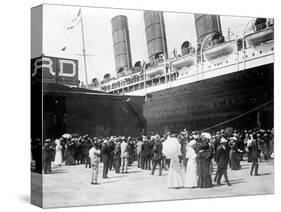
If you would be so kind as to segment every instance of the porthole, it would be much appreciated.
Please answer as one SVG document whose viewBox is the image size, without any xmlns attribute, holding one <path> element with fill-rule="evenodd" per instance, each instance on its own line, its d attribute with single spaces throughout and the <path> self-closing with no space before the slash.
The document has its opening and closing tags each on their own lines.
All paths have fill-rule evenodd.
<svg viewBox="0 0 281 212">
<path fill-rule="evenodd" d="M 255 53 L 253 53 L 252 56 L 255 56 Z"/>
<path fill-rule="evenodd" d="M 262 54 L 262 51 L 260 49 L 260 54 Z"/>
</svg>

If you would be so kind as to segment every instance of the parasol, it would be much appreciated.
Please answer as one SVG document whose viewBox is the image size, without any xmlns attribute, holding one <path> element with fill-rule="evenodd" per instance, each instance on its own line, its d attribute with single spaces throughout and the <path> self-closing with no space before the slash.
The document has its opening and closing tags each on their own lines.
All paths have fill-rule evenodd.
<svg viewBox="0 0 281 212">
<path fill-rule="evenodd" d="M 62 137 L 68 139 L 72 138 L 72 136 L 70 134 L 66 133 L 62 135 Z"/>
<path fill-rule="evenodd" d="M 181 146 L 177 138 L 168 137 L 166 141 L 164 142 L 163 143 L 163 149 L 162 151 L 165 156 L 169 159 L 178 157 L 181 153 L 180 148 L 181 150 Z"/>
<path fill-rule="evenodd" d="M 55 141 L 56 145 L 60 145 L 60 139 L 55 139 Z"/>
<path fill-rule="evenodd" d="M 224 135 L 225 137 L 229 137 L 232 136 L 233 132 L 234 131 L 232 127 L 229 127 L 224 130 Z"/>
<path fill-rule="evenodd" d="M 209 139 L 210 141 L 211 137 L 211 134 L 207 132 L 203 132 L 202 134 L 201 132 L 201 137 L 204 138 Z"/>
</svg>

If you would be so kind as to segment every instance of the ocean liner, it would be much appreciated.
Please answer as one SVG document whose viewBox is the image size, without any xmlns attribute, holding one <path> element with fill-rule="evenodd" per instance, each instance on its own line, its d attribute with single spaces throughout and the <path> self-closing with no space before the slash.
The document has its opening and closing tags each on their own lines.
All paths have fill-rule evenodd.
<svg viewBox="0 0 281 212">
<path fill-rule="evenodd" d="M 176 131 L 185 128 L 189 130 L 197 129 L 202 130 L 206 129 L 214 130 L 220 127 L 232 126 L 239 128 L 259 127 L 264 128 L 273 127 L 273 83 L 274 55 L 274 26 L 273 19 L 257 18 L 245 25 L 242 37 L 224 36 L 221 29 L 220 16 L 215 15 L 195 14 L 195 23 L 197 38 L 197 44 L 192 44 L 188 41 L 184 41 L 181 47 L 181 55 L 174 51 L 172 57 L 168 57 L 163 13 L 155 11 L 144 11 L 144 18 L 149 62 L 137 62 L 132 67 L 127 16 L 115 16 L 112 20 L 112 30 L 117 78 L 112 78 L 109 74 L 105 75 L 100 87 L 102 91 L 114 94 L 145 96 L 145 102 L 143 108 L 143 115 L 146 121 L 147 131 L 162 132 L 168 129 Z"/>
</svg>

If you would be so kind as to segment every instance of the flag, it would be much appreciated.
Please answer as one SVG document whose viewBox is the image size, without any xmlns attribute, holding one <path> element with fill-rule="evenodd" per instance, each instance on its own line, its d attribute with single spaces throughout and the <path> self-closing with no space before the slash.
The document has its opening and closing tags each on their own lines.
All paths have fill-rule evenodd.
<svg viewBox="0 0 281 212">
<path fill-rule="evenodd" d="M 81 9 L 80 7 L 77 15 L 78 18 L 81 14 Z"/>
<path fill-rule="evenodd" d="M 68 30 L 74 29 L 75 25 L 77 25 L 81 20 L 81 8 L 80 8 L 75 18 L 71 20 L 73 21 L 72 22 L 71 25 L 66 28 Z"/>
<path fill-rule="evenodd" d="M 74 26 L 73 25 L 68 27 L 65 29 L 70 30 L 74 28 Z"/>
<path fill-rule="evenodd" d="M 76 16 L 72 21 L 73 22 L 77 22 L 75 21 L 80 20 L 81 14 L 81 8 L 80 8 Z"/>
<path fill-rule="evenodd" d="M 66 27 L 66 31 L 69 31 L 75 28 L 75 27 L 81 20 L 81 8 L 80 8 L 75 18 L 73 19 L 72 20 L 70 25 Z M 61 50 L 61 51 L 65 51 L 67 47 L 67 43 Z M 65 41 L 66 43 L 68 42 L 66 41 Z"/>
</svg>

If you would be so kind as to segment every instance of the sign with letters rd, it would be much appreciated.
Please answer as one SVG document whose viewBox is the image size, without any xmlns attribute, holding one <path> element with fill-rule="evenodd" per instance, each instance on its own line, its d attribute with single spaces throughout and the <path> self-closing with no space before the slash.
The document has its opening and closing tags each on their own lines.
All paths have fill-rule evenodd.
<svg viewBox="0 0 281 212">
<path fill-rule="evenodd" d="M 35 82 L 51 83 L 56 84 L 60 84 L 76 86 L 78 85 L 78 60 L 63 58 L 44 56 L 42 56 L 37 58 L 31 59 L 31 71 L 32 81 Z"/>
</svg>

